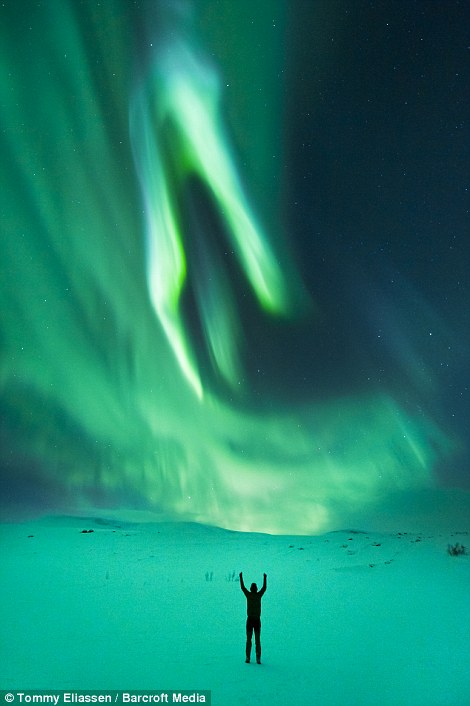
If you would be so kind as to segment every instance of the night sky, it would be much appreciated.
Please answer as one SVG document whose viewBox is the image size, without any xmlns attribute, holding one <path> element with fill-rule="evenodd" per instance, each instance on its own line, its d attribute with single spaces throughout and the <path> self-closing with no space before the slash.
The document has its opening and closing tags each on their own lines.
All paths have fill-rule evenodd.
<svg viewBox="0 0 470 706">
<path fill-rule="evenodd" d="M 468 105 L 470 4 L 457 1 L 212 0 L 151 2 L 74 0 L 5 1 L 0 5 L 1 112 L 0 451 L 2 514 L 7 518 L 47 512 L 140 512 L 195 520 L 242 530 L 320 532 L 387 511 L 422 492 L 469 487 L 469 289 L 470 245 L 468 221 L 469 147 Z"/>
</svg>

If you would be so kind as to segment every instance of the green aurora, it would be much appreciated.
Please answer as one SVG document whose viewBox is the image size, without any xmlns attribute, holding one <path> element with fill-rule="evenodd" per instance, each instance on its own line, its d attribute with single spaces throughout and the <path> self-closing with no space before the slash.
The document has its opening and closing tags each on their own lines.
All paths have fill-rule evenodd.
<svg viewBox="0 0 470 706">
<path fill-rule="evenodd" d="M 240 116 L 252 121 L 245 145 L 233 120 L 242 88 L 224 105 L 221 72 L 186 17 L 177 19 L 181 26 L 140 54 L 128 37 L 136 22 L 126 3 L 110 0 L 103 4 L 50 0 L 21 12 L 3 9 L 1 52 L 2 191 L 1 363 L 3 470 L 13 506 L 28 505 L 55 511 L 147 512 L 149 516 L 177 517 L 247 531 L 311 533 L 338 527 L 356 508 L 371 506 L 397 491 L 432 486 L 434 464 L 452 454 L 453 443 L 432 418 L 405 410 L 392 389 L 350 392 L 329 399 L 305 401 L 252 400 L 244 369 L 244 332 L 240 290 L 249 289 L 260 321 L 268 319 L 287 326 L 301 313 L 314 331 L 318 308 L 301 283 L 278 204 L 280 182 L 272 165 L 273 148 L 282 130 L 280 85 L 268 78 L 282 61 L 278 36 L 265 50 L 266 60 L 251 56 L 250 70 L 270 86 L 271 123 L 258 139 L 256 97 L 239 103 Z M 230 3 L 222 3 L 212 28 L 232 20 Z M 210 5 L 200 3 L 196 25 Z M 284 4 L 274 4 L 281 24 Z"/>
</svg>

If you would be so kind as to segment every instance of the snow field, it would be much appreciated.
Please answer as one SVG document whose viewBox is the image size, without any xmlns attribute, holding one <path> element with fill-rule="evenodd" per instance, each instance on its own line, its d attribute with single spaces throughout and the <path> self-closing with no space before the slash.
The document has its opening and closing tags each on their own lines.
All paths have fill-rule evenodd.
<svg viewBox="0 0 470 706">
<path fill-rule="evenodd" d="M 0 525 L 3 599 L 0 605 L 2 630 L 0 684 L 6 689 L 212 689 L 212 704 L 224 706 L 239 704 L 346 706 L 460 706 L 470 705 L 470 617 L 469 612 L 470 556 L 449 557 L 447 543 L 468 543 L 468 533 L 416 534 L 385 534 L 345 531 L 314 537 L 298 537 L 245 534 L 185 523 L 128 524 L 76 518 L 51 518 L 29 523 Z M 247 585 L 254 581 L 261 585 L 264 570 L 268 576 L 268 589 L 262 601 L 262 665 L 244 663 L 245 600 L 237 579 L 241 569 Z"/>
</svg>

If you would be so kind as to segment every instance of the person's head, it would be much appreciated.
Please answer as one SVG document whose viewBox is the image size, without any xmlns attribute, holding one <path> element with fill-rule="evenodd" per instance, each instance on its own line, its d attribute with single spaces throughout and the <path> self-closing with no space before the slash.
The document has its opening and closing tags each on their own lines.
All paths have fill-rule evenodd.
<svg viewBox="0 0 470 706">
<path fill-rule="evenodd" d="M 251 592 L 256 593 L 257 591 L 257 585 L 256 583 L 252 583 L 250 589 Z"/>
</svg>

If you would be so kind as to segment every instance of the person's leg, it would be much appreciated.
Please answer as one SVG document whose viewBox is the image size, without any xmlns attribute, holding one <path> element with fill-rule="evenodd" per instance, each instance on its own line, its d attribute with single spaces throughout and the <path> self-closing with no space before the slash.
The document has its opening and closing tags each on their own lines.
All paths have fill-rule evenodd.
<svg viewBox="0 0 470 706">
<path fill-rule="evenodd" d="M 252 623 L 248 617 L 246 624 L 246 662 L 250 662 L 252 643 L 252 637 L 253 627 Z"/>
<path fill-rule="evenodd" d="M 256 625 L 254 627 L 255 637 L 256 657 L 257 663 L 260 663 L 261 659 L 261 642 L 260 638 L 261 628 L 261 621 L 257 621 Z"/>
</svg>

